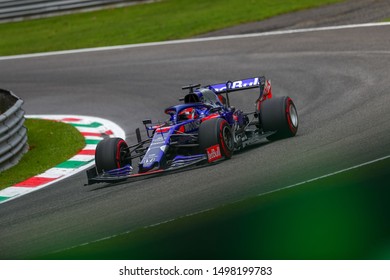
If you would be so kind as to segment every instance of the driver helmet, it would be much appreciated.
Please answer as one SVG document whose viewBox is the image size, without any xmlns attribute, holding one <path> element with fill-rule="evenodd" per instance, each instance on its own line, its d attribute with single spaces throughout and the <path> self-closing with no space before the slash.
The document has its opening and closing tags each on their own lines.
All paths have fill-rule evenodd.
<svg viewBox="0 0 390 280">
<path fill-rule="evenodd" d="M 179 118 L 179 120 L 190 120 L 195 119 L 199 116 L 194 108 L 186 108 L 181 111 L 178 116 Z"/>
</svg>

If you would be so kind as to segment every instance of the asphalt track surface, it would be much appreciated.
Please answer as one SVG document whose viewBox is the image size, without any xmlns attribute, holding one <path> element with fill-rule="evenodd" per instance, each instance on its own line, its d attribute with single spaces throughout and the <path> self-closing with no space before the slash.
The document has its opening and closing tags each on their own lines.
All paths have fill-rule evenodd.
<svg viewBox="0 0 390 280">
<path fill-rule="evenodd" d="M 0 258 L 22 258 L 54 251 L 170 220 L 263 193 L 389 155 L 390 151 L 390 25 L 321 31 L 173 44 L 7 60 L 0 61 L 0 86 L 12 90 L 25 101 L 24 107 L 27 114 L 79 114 L 104 117 L 115 122 L 126 130 L 128 143 L 135 141 L 135 128 L 140 127 L 142 119 L 165 120 L 163 109 L 178 102 L 183 93 L 179 88 L 183 85 L 200 82 L 204 84 L 249 77 L 262 74 L 272 79 L 274 96 L 290 95 L 295 102 L 300 116 L 300 127 L 296 137 L 266 144 L 235 154 L 231 160 L 203 168 L 124 184 L 83 186 L 86 181 L 85 173 L 78 174 L 49 187 L 0 205 Z M 233 101 L 252 105 L 257 93 L 243 92 L 235 95 Z"/>
</svg>

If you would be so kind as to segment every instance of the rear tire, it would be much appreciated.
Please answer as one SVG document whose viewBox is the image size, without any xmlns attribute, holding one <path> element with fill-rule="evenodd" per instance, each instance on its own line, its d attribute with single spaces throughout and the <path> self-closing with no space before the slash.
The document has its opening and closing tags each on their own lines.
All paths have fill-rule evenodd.
<svg viewBox="0 0 390 280">
<path fill-rule="evenodd" d="M 228 159 L 230 159 L 232 156 L 234 148 L 234 144 L 232 131 L 230 126 L 225 119 L 218 118 L 214 118 L 216 119 L 211 119 L 201 123 L 199 130 L 199 144 L 201 152 L 204 153 L 207 148 L 214 146 L 218 144 L 220 147 L 222 156 Z"/>
<path fill-rule="evenodd" d="M 131 164 L 131 160 L 128 159 L 128 145 L 123 139 L 119 138 L 106 138 L 98 143 L 95 153 L 95 159 L 96 169 L 98 173 L 103 173 L 101 172 L 115 169 L 120 168 L 128 164 Z"/>
<path fill-rule="evenodd" d="M 260 114 L 260 118 L 262 127 L 265 132 L 270 131 L 277 131 L 276 133 L 266 138 L 270 140 L 275 140 L 295 136 L 297 132 L 298 128 L 298 116 L 296 108 L 291 98 L 287 96 L 281 97 L 274 97 L 274 98 L 265 100 L 261 105 Z"/>
</svg>

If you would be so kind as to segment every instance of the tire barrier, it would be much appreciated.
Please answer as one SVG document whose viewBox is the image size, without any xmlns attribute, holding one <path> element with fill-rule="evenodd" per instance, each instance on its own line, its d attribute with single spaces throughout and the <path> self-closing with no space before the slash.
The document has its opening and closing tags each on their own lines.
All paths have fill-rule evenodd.
<svg viewBox="0 0 390 280">
<path fill-rule="evenodd" d="M 44 14 L 57 13 L 71 10 L 84 9 L 98 7 L 108 5 L 123 3 L 140 2 L 133 0 L 0 0 L 0 21 L 8 21 L 43 15 Z"/>
<path fill-rule="evenodd" d="M 27 130 L 24 126 L 24 112 L 22 109 L 23 100 L 22 100 L 11 92 L 6 90 L 0 89 L 0 172 L 1 172 L 17 164 L 21 158 L 28 150 L 27 137 Z"/>
</svg>

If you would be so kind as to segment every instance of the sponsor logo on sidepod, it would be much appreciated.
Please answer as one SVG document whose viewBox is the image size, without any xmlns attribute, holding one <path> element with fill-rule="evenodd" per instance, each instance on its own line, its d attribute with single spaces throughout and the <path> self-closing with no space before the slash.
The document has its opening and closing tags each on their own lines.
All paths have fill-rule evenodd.
<svg viewBox="0 0 390 280">
<path fill-rule="evenodd" d="M 207 148 L 207 153 L 208 161 L 211 162 L 215 161 L 221 158 L 222 158 L 221 152 L 220 150 L 220 146 L 218 144 L 211 147 Z"/>
</svg>

